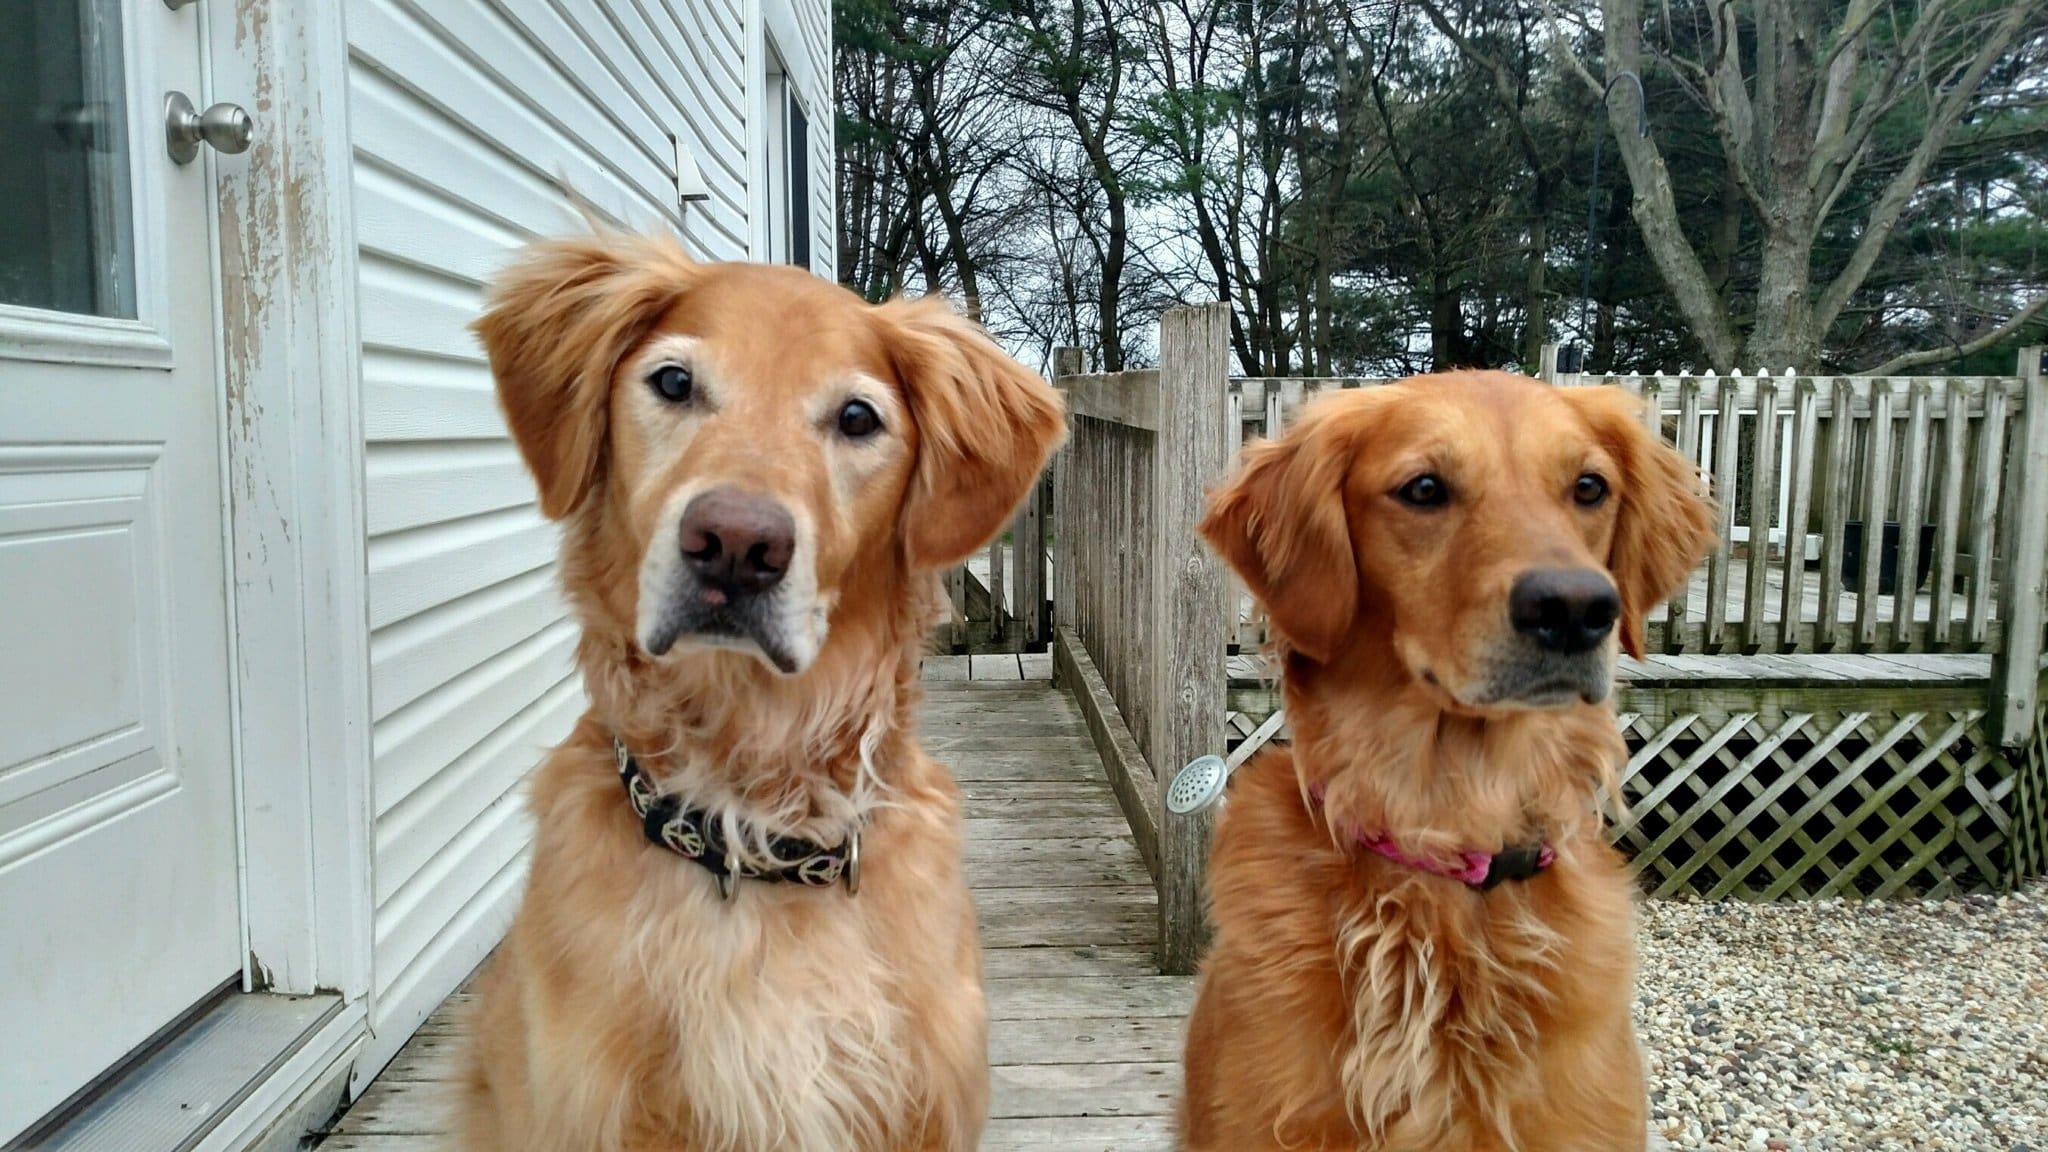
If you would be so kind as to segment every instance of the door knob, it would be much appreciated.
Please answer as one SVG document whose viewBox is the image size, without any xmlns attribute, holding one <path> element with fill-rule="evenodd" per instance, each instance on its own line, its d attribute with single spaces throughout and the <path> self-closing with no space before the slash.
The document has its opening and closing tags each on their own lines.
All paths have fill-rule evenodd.
<svg viewBox="0 0 2048 1152">
<path fill-rule="evenodd" d="M 187 164 L 197 156 L 199 145 L 204 143 L 225 154 L 239 154 L 247 150 L 253 139 L 254 128 L 253 119 L 241 106 L 230 103 L 216 103 L 201 113 L 182 92 L 168 93 L 165 110 L 167 147 L 171 159 L 178 164 Z"/>
</svg>

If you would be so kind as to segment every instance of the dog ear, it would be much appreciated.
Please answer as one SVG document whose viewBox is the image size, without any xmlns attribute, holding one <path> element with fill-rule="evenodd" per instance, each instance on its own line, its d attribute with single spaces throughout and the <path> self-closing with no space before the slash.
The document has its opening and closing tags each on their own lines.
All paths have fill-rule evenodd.
<svg viewBox="0 0 2048 1152">
<path fill-rule="evenodd" d="M 1330 661 L 1353 625 L 1359 598 L 1359 576 L 1343 491 L 1356 437 L 1327 416 L 1311 412 L 1278 439 L 1246 446 L 1239 471 L 1211 493 L 1199 533 L 1236 572 L 1265 609 L 1270 623 L 1291 649 L 1321 664 Z"/>
<path fill-rule="evenodd" d="M 1565 390 L 1619 466 L 1617 521 L 1607 563 L 1622 599 L 1620 638 L 1624 652 L 1641 659 L 1646 641 L 1645 616 L 1654 605 L 1669 597 L 1687 579 L 1712 545 L 1715 537 L 1715 506 L 1703 489 L 1698 469 L 1641 423 L 1642 400 L 1623 388 L 1601 386 Z"/>
<path fill-rule="evenodd" d="M 959 563 L 997 534 L 1030 490 L 1049 456 L 1065 438 L 1064 404 L 1055 390 L 1004 353 L 979 325 L 951 312 L 941 299 L 929 298 L 917 301 L 893 301 L 876 308 L 876 316 L 919 434 L 918 456 L 902 515 L 902 533 L 911 566 L 925 571 Z"/>
<path fill-rule="evenodd" d="M 680 297 L 695 277 L 695 266 L 672 237 L 603 233 L 536 242 L 494 280 L 484 314 L 471 325 L 485 347 L 510 432 L 538 485 L 540 511 L 558 520 L 576 510 L 596 483 L 608 430 L 607 407 L 612 378 L 620 361 Z"/>
</svg>

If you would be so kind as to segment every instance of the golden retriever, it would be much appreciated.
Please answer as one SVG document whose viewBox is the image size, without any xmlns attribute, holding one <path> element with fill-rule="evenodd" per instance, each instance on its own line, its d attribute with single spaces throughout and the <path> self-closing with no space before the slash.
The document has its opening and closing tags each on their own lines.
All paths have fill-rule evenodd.
<svg viewBox="0 0 2048 1152">
<path fill-rule="evenodd" d="M 1215 835 L 1208 879 L 1215 933 L 1188 1031 L 1181 1129 L 1189 1152 L 1271 1149 L 1466 1152 L 1617 1152 L 1645 1147 L 1647 1098 L 1631 1020 L 1633 883 L 1602 834 L 1594 793 L 1626 760 L 1609 699 L 1617 645 L 1640 655 L 1645 611 L 1675 590 L 1710 544 L 1713 519 L 1694 470 L 1642 426 L 1634 397 L 1610 388 L 1558 389 L 1502 372 L 1456 372 L 1326 396 L 1277 441 L 1248 447 L 1241 470 L 1214 493 L 1200 531 L 1266 609 L 1281 660 L 1293 749 L 1260 755 L 1236 779 Z"/>
<path fill-rule="evenodd" d="M 934 302 L 873 305 L 795 268 L 692 262 L 672 239 L 606 233 L 539 243 L 498 280 L 478 325 L 513 437 L 537 482 L 542 513 L 563 522 L 561 581 L 583 632 L 577 654 L 590 708 L 530 781 L 536 832 L 523 906 L 482 980 L 460 1099 L 460 1144 L 473 1152 L 879 1152 L 974 1149 L 987 1111 L 986 1027 L 977 932 L 964 874 L 958 794 L 947 772 L 921 752 L 914 732 L 919 662 L 940 606 L 936 571 L 961 560 L 1001 528 L 1064 433 L 1059 397 L 972 325 Z M 820 851 L 791 871 L 793 845 Z"/>
</svg>

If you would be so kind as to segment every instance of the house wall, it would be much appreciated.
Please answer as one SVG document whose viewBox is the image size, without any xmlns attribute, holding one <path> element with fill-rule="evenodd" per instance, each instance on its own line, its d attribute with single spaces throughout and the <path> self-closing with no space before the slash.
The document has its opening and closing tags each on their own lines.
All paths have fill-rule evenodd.
<svg viewBox="0 0 2048 1152">
<path fill-rule="evenodd" d="M 528 838 L 520 782 L 548 746 L 565 735 L 584 702 L 571 660 L 575 636 L 553 581 L 557 533 L 534 508 L 532 483 L 504 429 L 483 355 L 466 326 L 477 315 L 487 279 L 520 241 L 581 226 L 556 183 L 562 177 L 593 207 L 630 225 L 675 227 L 698 257 L 736 260 L 757 251 L 759 102 L 756 68 L 767 23 L 794 19 L 805 45 L 789 68 L 811 114 L 813 269 L 830 277 L 834 256 L 829 18 L 822 0 L 731 0 L 348 0 L 349 106 L 359 273 L 374 781 L 373 1045 L 355 1072 L 364 1081 L 499 939 L 520 890 Z M 711 198 L 679 207 L 671 132 L 691 148 Z"/>
</svg>

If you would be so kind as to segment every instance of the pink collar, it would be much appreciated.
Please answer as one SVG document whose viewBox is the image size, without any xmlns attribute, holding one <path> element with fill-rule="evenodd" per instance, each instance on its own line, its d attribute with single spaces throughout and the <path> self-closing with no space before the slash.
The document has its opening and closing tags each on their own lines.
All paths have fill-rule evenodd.
<svg viewBox="0 0 2048 1152">
<path fill-rule="evenodd" d="M 1390 835 L 1369 835 L 1353 830 L 1353 839 L 1366 849 L 1396 863 L 1435 875 L 1457 880 L 1470 887 L 1487 890 L 1506 880 L 1525 880 L 1549 867 L 1555 860 L 1554 848 L 1547 842 L 1535 841 L 1509 845 L 1497 852 L 1470 850 L 1460 852 L 1457 864 L 1407 854 Z M 1310 788 L 1311 796 L 1319 806 L 1322 801 L 1322 787 L 1318 785 Z"/>
<path fill-rule="evenodd" d="M 1471 888 L 1490 889 L 1505 880 L 1529 878 L 1553 864 L 1555 856 L 1552 846 L 1541 841 L 1506 846 L 1500 852 L 1464 851 L 1459 854 L 1459 863 L 1454 865 L 1406 854 L 1390 836 L 1373 837 L 1355 833 L 1356 841 L 1369 850 L 1397 863 L 1437 875 L 1458 880 Z"/>
</svg>

